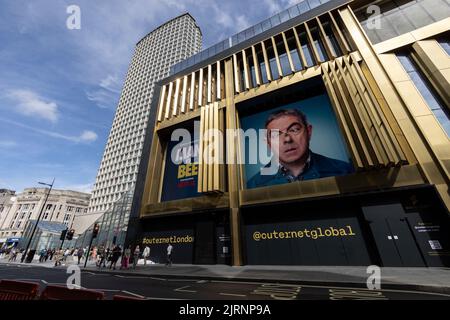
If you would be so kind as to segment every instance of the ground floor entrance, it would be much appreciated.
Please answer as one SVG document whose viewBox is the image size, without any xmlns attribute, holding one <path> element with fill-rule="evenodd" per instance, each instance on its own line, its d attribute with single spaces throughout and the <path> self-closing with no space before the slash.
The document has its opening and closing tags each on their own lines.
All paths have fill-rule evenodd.
<svg viewBox="0 0 450 320">
<path fill-rule="evenodd" d="M 265 206 L 254 206 L 242 209 L 243 224 L 242 235 L 245 264 L 253 265 L 322 265 L 367 266 L 373 264 L 386 267 L 450 267 L 450 238 L 449 217 L 437 193 L 432 186 L 391 191 L 307 201 L 292 202 Z"/>
<path fill-rule="evenodd" d="M 143 247 L 148 246 L 150 249 L 150 260 L 156 263 L 166 263 L 168 243 L 173 245 L 172 258 L 173 263 L 182 264 L 231 264 L 231 243 L 228 219 L 228 211 L 209 211 L 195 214 L 187 214 L 161 218 L 155 218 L 142 220 L 142 233 L 137 240 Z"/>
</svg>

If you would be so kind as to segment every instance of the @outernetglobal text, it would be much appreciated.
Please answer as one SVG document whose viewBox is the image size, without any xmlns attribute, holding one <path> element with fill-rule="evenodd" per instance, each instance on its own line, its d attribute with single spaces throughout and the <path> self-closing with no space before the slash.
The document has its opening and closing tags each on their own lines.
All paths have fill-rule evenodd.
<svg viewBox="0 0 450 320">
<path fill-rule="evenodd" d="M 265 232 L 255 231 L 253 234 L 253 240 L 256 241 L 266 240 L 283 239 L 308 238 L 315 240 L 322 237 L 342 237 L 353 236 L 357 235 L 353 231 L 351 225 L 339 228 L 333 227 L 323 228 L 319 227 L 311 229 L 296 230 L 286 231 L 279 231 Z"/>
</svg>

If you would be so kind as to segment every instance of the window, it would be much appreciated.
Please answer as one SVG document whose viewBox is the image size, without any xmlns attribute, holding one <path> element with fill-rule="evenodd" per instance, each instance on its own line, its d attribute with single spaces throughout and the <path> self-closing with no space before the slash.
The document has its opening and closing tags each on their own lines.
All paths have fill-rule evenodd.
<svg viewBox="0 0 450 320">
<path fill-rule="evenodd" d="M 450 57 L 450 41 L 447 39 L 441 39 L 439 40 L 438 41 L 441 46 L 446 52 Z"/>
<path fill-rule="evenodd" d="M 402 53 L 398 53 L 397 56 L 400 62 L 416 87 L 442 126 L 448 137 L 450 137 L 450 119 L 449 110 L 446 110 L 445 104 L 441 100 L 438 94 L 434 90 L 432 86 L 415 63 L 411 57 L 406 51 Z"/>
<path fill-rule="evenodd" d="M 368 36 L 373 43 L 378 43 L 403 34 L 446 18 L 450 16 L 450 3 L 445 0 L 385 0 L 378 2 L 372 2 L 355 12 L 357 17 Z M 367 11 L 367 7 L 374 4 L 379 6 L 381 11 L 380 17 L 380 21 L 382 28 L 374 28 L 371 21 L 377 16 L 373 16 L 373 12 Z"/>
</svg>

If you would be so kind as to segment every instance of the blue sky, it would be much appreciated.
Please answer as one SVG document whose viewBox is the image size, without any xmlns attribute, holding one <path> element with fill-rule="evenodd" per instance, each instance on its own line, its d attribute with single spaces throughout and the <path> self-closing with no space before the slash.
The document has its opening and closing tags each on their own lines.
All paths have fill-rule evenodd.
<svg viewBox="0 0 450 320">
<path fill-rule="evenodd" d="M 188 10 L 195 18 L 203 33 L 203 49 L 208 47 L 298 2 L 294 0 L 231 0 L 225 1 L 203 0 L 98 0 L 94 1 L 74 0 L 69 1 L 61 0 L 0 0 L 0 188 L 8 188 L 21 192 L 23 188 L 37 186 L 38 181 L 50 182 L 55 177 L 55 188 L 90 191 L 95 180 L 125 76 L 136 42 L 160 24 Z M 69 5 L 78 5 L 81 10 L 81 30 L 70 30 L 65 26 L 69 14 L 65 11 Z"/>
</svg>

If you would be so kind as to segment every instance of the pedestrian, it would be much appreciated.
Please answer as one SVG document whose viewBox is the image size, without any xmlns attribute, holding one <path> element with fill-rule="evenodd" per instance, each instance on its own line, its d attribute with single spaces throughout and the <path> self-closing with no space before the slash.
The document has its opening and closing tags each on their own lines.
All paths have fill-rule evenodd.
<svg viewBox="0 0 450 320">
<path fill-rule="evenodd" d="M 172 244 L 169 243 L 169 244 L 167 248 L 167 259 L 166 266 L 172 266 L 172 258 L 173 248 Z"/>
<path fill-rule="evenodd" d="M 47 250 L 43 248 L 42 250 L 41 248 L 39 261 L 40 263 L 44 262 L 46 251 Z"/>
<path fill-rule="evenodd" d="M 97 247 L 94 247 L 92 251 L 92 255 L 91 256 L 93 261 L 96 261 L 97 259 L 98 250 Z"/>
<path fill-rule="evenodd" d="M 102 267 L 106 268 L 106 266 L 107 262 L 111 261 L 111 250 L 110 248 L 106 248 L 103 255 L 102 260 L 100 263 L 100 268 Z"/>
<path fill-rule="evenodd" d="M 81 248 L 79 248 L 77 252 L 78 264 L 79 266 L 80 262 L 80 261 L 84 253 L 84 250 Z"/>
<path fill-rule="evenodd" d="M 138 262 L 140 254 L 140 249 L 139 245 L 137 245 L 134 251 L 133 258 L 133 269 L 136 269 L 136 264 L 137 266 Z"/>
<path fill-rule="evenodd" d="M 119 245 L 118 245 L 113 248 L 112 253 L 111 259 L 110 270 L 112 267 L 115 271 L 116 268 L 116 265 L 118 260 L 122 253 L 122 251 Z"/>
<path fill-rule="evenodd" d="M 65 262 L 67 261 L 67 257 L 69 256 L 71 251 L 67 248 L 64 252 L 63 255 L 63 261 Z"/>
<path fill-rule="evenodd" d="M 123 269 L 128 269 L 129 265 L 129 261 L 131 256 L 131 246 L 130 246 L 124 250 L 124 253 L 122 257 L 121 265 L 120 269 L 125 268 Z"/>
<path fill-rule="evenodd" d="M 51 249 L 50 258 L 50 260 L 52 260 L 54 255 L 56 251 L 56 250 L 54 247 L 52 251 Z"/>
<path fill-rule="evenodd" d="M 147 257 L 151 256 L 150 255 L 150 247 L 148 246 L 146 246 L 143 251 L 143 253 L 144 265 L 146 265 Z"/>
</svg>

